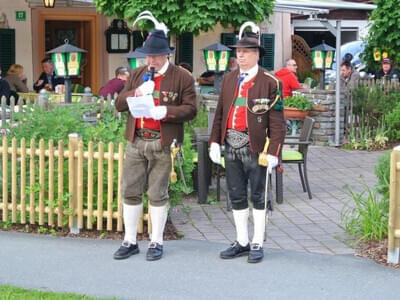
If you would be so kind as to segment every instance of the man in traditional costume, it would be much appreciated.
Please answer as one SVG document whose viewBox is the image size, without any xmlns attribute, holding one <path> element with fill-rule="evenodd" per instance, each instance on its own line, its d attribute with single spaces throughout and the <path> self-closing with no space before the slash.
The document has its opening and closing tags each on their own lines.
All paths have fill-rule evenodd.
<svg viewBox="0 0 400 300">
<path fill-rule="evenodd" d="M 220 253 L 220 258 L 227 259 L 248 255 L 248 263 L 257 263 L 263 259 L 263 245 L 266 223 L 265 186 L 267 173 L 277 166 L 279 157 L 285 134 L 285 126 L 283 112 L 283 104 L 281 98 L 281 85 L 278 79 L 260 67 L 257 63 L 264 50 L 260 47 L 259 30 L 252 21 L 253 32 L 243 32 L 243 25 L 240 31 L 239 36 L 240 40 L 232 47 L 236 48 L 237 60 L 239 68 L 225 75 L 222 83 L 221 92 L 216 110 L 213 126 L 209 142 L 210 146 L 210 157 L 213 163 L 221 164 L 221 145 L 225 145 L 225 164 L 229 198 L 232 203 L 232 207 L 237 236 L 235 242 L 227 249 Z M 251 244 L 249 243 L 248 228 L 249 207 L 247 197 L 248 184 L 250 184 L 250 199 L 252 203 L 252 212 L 254 223 L 254 232 Z M 259 164 L 259 156 L 263 152 L 268 136 L 269 142 L 269 147 L 264 155 L 268 168 Z"/>
</svg>

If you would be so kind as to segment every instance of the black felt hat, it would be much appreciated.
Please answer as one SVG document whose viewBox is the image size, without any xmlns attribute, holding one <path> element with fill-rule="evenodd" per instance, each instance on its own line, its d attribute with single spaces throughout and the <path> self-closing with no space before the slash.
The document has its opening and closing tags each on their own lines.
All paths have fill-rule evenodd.
<svg viewBox="0 0 400 300">
<path fill-rule="evenodd" d="M 173 47 L 169 47 L 169 43 L 164 31 L 155 29 L 147 36 L 146 42 L 145 40 L 143 47 L 137 48 L 136 51 L 143 54 L 148 55 L 163 55 L 168 54 L 174 51 L 176 49 Z"/>
<path fill-rule="evenodd" d="M 247 31 L 243 33 L 242 38 L 235 44 L 237 45 L 231 45 L 228 47 L 235 48 L 255 48 L 259 49 L 260 53 L 260 55 L 261 57 L 264 53 L 264 48 L 261 47 L 259 43 L 259 35 L 256 33 L 249 31 Z"/>
</svg>

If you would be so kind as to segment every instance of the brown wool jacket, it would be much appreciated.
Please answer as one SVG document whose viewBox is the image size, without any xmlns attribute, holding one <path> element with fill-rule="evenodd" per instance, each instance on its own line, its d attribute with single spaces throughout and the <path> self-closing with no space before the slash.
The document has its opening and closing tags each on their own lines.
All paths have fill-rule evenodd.
<svg viewBox="0 0 400 300">
<path fill-rule="evenodd" d="M 160 105 L 167 105 L 167 115 L 165 119 L 161 120 L 161 142 L 162 146 L 170 146 L 174 138 L 177 139 L 178 143 L 182 143 L 184 134 L 184 121 L 192 120 L 196 114 L 196 94 L 194 84 L 194 80 L 190 73 L 182 68 L 169 63 L 168 67 L 161 82 L 160 97 Z M 147 71 L 147 67 L 144 66 L 131 71 L 130 75 L 123 89 L 117 98 L 115 106 L 118 111 L 130 111 L 126 99 L 134 95 L 134 90 L 143 83 L 142 77 Z M 135 120 L 130 113 L 127 120 L 125 136 L 126 139 L 133 142 L 135 134 Z"/>
<path fill-rule="evenodd" d="M 270 142 L 268 150 L 268 154 L 279 156 L 286 132 L 283 111 L 272 109 L 261 114 L 254 114 L 251 110 L 254 105 L 254 99 L 268 99 L 274 101 L 277 89 L 277 83 L 280 85 L 278 89 L 282 90 L 282 86 L 280 82 L 276 80 L 274 76 L 265 74 L 267 73 L 260 66 L 253 85 L 250 89 L 247 101 L 248 108 L 247 113 L 248 132 L 249 136 L 250 150 L 255 153 L 259 153 L 263 151 L 266 139 L 266 128 L 268 128 L 268 135 L 270 138 Z M 225 75 L 222 83 L 221 92 L 216 110 L 214 121 L 209 143 L 215 142 L 221 145 L 225 143 L 225 138 L 229 113 L 234 101 L 236 87 L 239 76 L 239 70 L 235 70 Z"/>
</svg>

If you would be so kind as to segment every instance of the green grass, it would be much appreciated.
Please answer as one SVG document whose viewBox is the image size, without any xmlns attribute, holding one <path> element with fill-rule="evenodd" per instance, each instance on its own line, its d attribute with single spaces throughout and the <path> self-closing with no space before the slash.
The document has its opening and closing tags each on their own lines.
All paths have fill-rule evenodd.
<svg viewBox="0 0 400 300">
<path fill-rule="evenodd" d="M 99 299 L 99 298 L 82 295 L 78 295 L 69 293 L 62 293 L 48 292 L 36 290 L 29 290 L 7 285 L 0 285 L 0 300 L 36 300 L 34 299 L 42 300 L 46 299 L 53 300 L 75 300 L 73 299 L 86 300 Z"/>
</svg>

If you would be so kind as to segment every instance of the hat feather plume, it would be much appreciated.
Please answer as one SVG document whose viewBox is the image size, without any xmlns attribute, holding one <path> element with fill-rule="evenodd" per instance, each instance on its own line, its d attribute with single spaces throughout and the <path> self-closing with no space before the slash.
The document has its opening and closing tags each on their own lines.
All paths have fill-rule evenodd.
<svg viewBox="0 0 400 300">
<path fill-rule="evenodd" d="M 243 23 L 240 28 L 239 33 L 239 40 L 242 39 L 242 34 L 243 36 L 244 31 L 247 27 L 251 27 L 251 30 L 252 32 L 257 34 L 258 35 L 259 43 L 260 41 L 260 28 L 255 23 L 251 21 L 246 21 L 248 22 Z"/>
<path fill-rule="evenodd" d="M 168 28 L 163 22 L 158 22 L 157 20 L 150 11 L 146 10 L 146 11 L 141 12 L 136 19 L 133 24 L 133 28 L 135 26 L 138 21 L 146 19 L 152 21 L 155 27 L 155 29 L 163 31 L 166 37 L 167 37 L 169 29 Z"/>
</svg>

